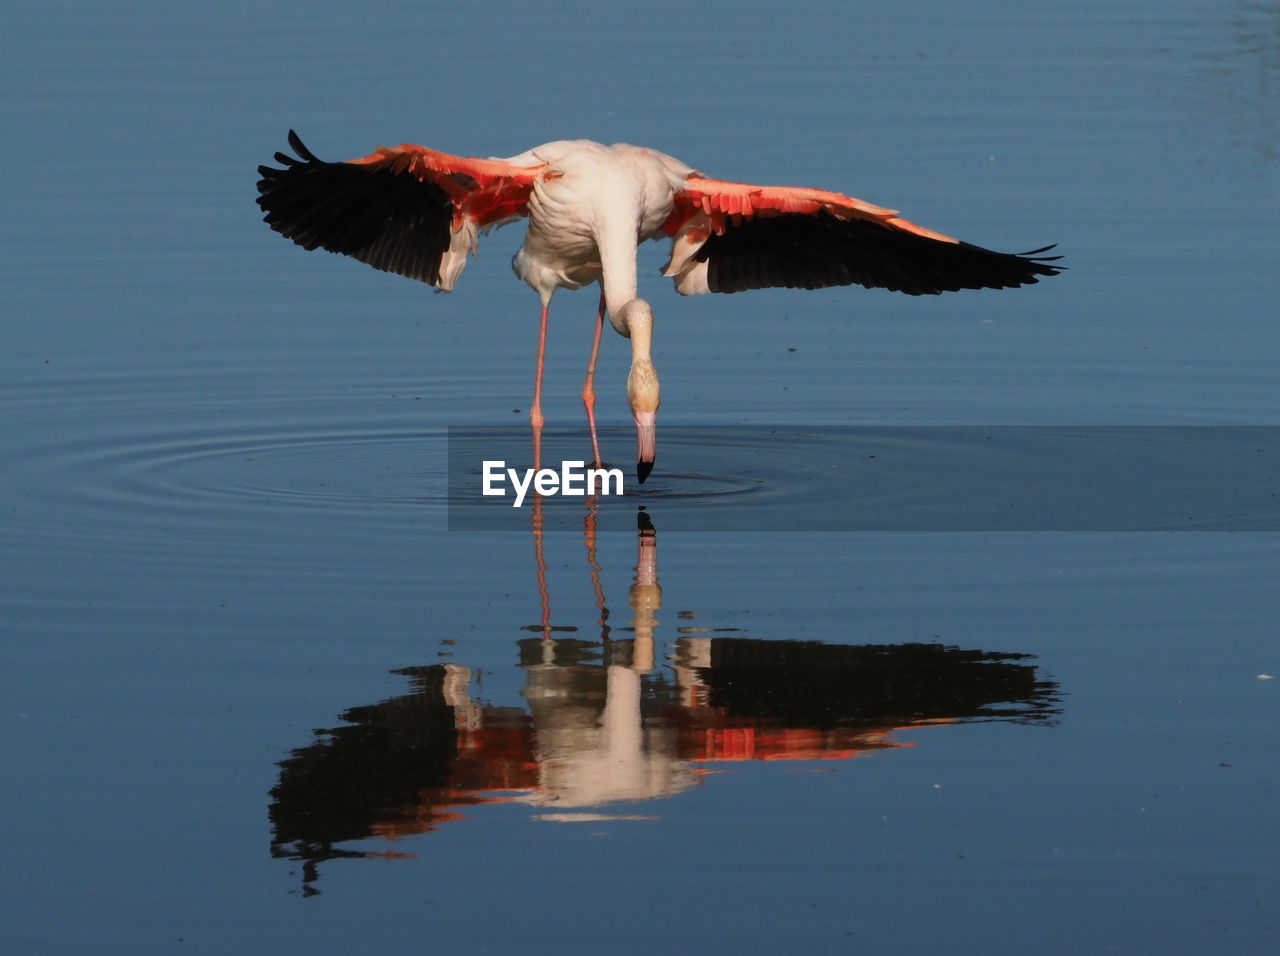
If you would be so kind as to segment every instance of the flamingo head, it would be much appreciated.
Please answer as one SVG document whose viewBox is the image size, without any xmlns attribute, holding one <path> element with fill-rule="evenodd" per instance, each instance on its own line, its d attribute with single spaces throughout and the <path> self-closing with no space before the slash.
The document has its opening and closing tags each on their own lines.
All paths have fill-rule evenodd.
<svg viewBox="0 0 1280 956">
<path fill-rule="evenodd" d="M 628 378 L 628 397 L 637 431 L 638 448 L 637 475 L 639 482 L 643 483 L 653 469 L 656 452 L 656 419 L 659 402 L 659 382 L 655 368 L 649 359 L 633 361 Z"/>
</svg>

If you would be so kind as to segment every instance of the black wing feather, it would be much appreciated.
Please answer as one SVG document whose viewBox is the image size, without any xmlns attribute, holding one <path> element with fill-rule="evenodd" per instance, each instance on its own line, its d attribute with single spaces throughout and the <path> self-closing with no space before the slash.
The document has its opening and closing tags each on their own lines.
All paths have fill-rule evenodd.
<svg viewBox="0 0 1280 956">
<path fill-rule="evenodd" d="M 813 289 L 854 284 L 917 295 L 969 289 L 1014 287 L 1038 282 L 1038 277 L 1057 275 L 1063 267 L 1048 264 L 1061 257 L 1042 257 L 1052 246 L 1021 254 L 1002 254 L 963 242 L 950 243 L 887 227 L 863 219 L 842 219 L 824 210 L 814 214 L 784 214 L 731 221 L 723 234 L 712 233 L 693 256 L 696 261 L 708 263 L 707 278 L 710 291 L 725 293 L 772 287 Z"/>
<path fill-rule="evenodd" d="M 274 158 L 285 168 L 259 166 L 258 203 L 270 228 L 309 250 L 320 248 L 352 257 L 381 270 L 395 273 L 434 285 L 438 283 L 441 258 L 449 247 L 453 210 L 448 194 L 435 183 L 373 165 L 322 162 L 306 147 L 292 129 L 288 141 L 300 160 L 279 152 Z"/>
</svg>

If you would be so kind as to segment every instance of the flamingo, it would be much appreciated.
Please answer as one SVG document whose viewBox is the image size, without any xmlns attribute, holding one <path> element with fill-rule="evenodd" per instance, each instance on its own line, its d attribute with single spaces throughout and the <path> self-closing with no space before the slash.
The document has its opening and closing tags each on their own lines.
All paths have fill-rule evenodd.
<svg viewBox="0 0 1280 956">
<path fill-rule="evenodd" d="M 504 160 L 458 156 L 407 143 L 344 162 L 322 162 L 291 129 L 287 140 L 297 156 L 275 153 L 279 167 L 259 166 L 258 201 L 269 227 L 308 250 L 322 248 L 431 285 L 443 293 L 452 291 L 482 232 L 523 217 L 529 219 L 526 235 L 512 262 L 515 273 L 538 293 L 541 302 L 534 393 L 530 412 L 536 467 L 540 467 L 541 399 L 549 305 L 555 291 L 600 283 L 600 298 L 582 394 L 597 468 L 602 462 L 596 430 L 594 378 L 604 319 L 632 345 L 627 394 L 637 432 L 637 478 L 642 484 L 654 466 L 660 388 L 652 357 L 653 311 L 637 293 L 636 251 L 640 241 L 670 237 L 672 255 L 663 270 L 681 294 L 726 293 L 769 287 L 818 288 L 854 284 L 917 295 L 969 289 L 1018 287 L 1058 273 L 1049 246 L 1016 255 L 994 252 L 907 221 L 895 211 L 835 192 L 799 187 L 762 186 L 709 178 L 679 160 L 651 148 L 579 140 L 550 142 Z"/>
</svg>

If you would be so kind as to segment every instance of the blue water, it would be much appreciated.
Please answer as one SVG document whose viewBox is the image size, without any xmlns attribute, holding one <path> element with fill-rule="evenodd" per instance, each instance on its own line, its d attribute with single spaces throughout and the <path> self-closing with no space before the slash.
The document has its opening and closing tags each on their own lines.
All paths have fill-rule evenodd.
<svg viewBox="0 0 1280 956">
<path fill-rule="evenodd" d="M 0 372 L 6 455 L 0 459 L 5 861 L 0 940 L 12 952 L 465 951 L 1271 952 L 1276 944 L 1277 558 L 1275 533 L 680 531 L 660 497 L 637 527 L 593 533 L 586 503 L 575 533 L 447 531 L 447 428 L 521 425 L 529 403 L 537 301 L 509 272 L 518 226 L 489 235 L 452 296 L 284 242 L 260 223 L 253 181 L 293 126 L 322 157 L 344 158 L 406 140 L 475 155 L 510 155 L 549 139 L 580 136 L 654 145 L 719 178 L 837 188 L 969 241 L 1011 252 L 1057 242 L 1071 271 L 1030 288 L 917 299 L 855 288 L 679 298 L 657 274 L 665 249 L 642 250 L 642 293 L 654 303 L 664 426 L 1276 426 L 1280 17 L 1263 2 L 1087 4 L 1051 8 L 924 1 L 885 5 L 650 4 L 627 12 L 590 4 L 322 9 L 310 4 L 12 3 L 0 16 L 4 190 L 0 261 L 6 294 Z M 557 427 L 577 427 L 594 293 L 554 300 L 544 410 Z M 625 426 L 626 349 L 610 333 L 599 366 L 602 423 Z M 765 451 L 759 463 L 781 495 L 796 495 L 823 463 Z M 845 517 L 858 503 L 827 490 L 805 508 Z M 733 477 L 711 447 L 701 471 Z"/>
</svg>

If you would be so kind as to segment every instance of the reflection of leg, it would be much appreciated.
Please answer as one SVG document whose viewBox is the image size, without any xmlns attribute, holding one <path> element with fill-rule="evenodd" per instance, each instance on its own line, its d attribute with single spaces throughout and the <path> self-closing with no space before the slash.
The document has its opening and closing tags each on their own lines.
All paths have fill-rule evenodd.
<svg viewBox="0 0 1280 956">
<path fill-rule="evenodd" d="M 603 323 L 606 310 L 606 303 L 602 287 L 594 333 L 593 342 L 582 392 L 582 397 L 588 419 L 594 458 L 594 467 L 602 468 L 602 460 L 600 452 L 594 415 L 596 396 L 594 388 L 594 374 L 601 340 Z"/>
<path fill-rule="evenodd" d="M 597 606 L 600 613 L 597 623 L 601 630 L 601 642 L 609 642 L 611 629 L 607 623 L 610 611 L 606 605 L 601 576 L 602 571 L 597 559 L 597 546 L 598 498 L 592 496 L 588 501 L 587 512 L 584 521 L 584 540 L 587 550 L 587 560 L 591 570 L 591 579 Z"/>
<path fill-rule="evenodd" d="M 541 469 L 541 436 L 544 420 L 541 408 L 541 399 L 548 317 L 548 305 L 543 305 L 540 316 L 540 323 L 533 403 L 530 412 L 530 420 L 533 432 L 534 454 L 534 468 Z"/>
<path fill-rule="evenodd" d="M 550 601 L 547 577 L 547 569 L 544 552 L 544 537 L 542 503 L 541 496 L 534 492 L 531 512 L 532 520 L 532 533 L 534 538 L 536 571 L 541 607 L 541 631 L 544 640 L 551 641 L 550 613 Z"/>
</svg>

